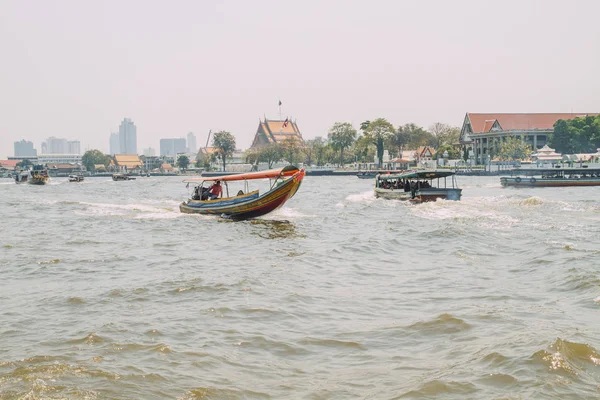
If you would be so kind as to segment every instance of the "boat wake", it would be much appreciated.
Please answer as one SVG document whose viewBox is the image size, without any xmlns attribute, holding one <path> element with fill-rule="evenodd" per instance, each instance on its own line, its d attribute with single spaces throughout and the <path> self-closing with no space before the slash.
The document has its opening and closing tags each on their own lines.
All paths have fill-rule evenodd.
<svg viewBox="0 0 600 400">
<path fill-rule="evenodd" d="M 180 217 L 181 215 L 176 207 L 172 205 L 161 206 L 144 204 L 124 204 L 102 203 L 82 202 L 78 204 L 85 206 L 86 208 L 75 213 L 81 215 L 104 216 L 131 216 L 137 219 L 167 219 Z"/>
</svg>

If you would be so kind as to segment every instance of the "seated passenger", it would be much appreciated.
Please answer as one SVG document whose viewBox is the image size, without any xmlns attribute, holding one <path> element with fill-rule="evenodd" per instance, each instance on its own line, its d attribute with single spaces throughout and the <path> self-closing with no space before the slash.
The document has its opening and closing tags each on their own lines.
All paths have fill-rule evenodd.
<svg viewBox="0 0 600 400">
<path fill-rule="evenodd" d="M 220 184 L 220 181 L 216 181 L 215 184 L 214 184 L 211 186 L 209 191 L 210 199 L 211 200 L 217 199 L 218 197 L 222 195 L 222 188 Z"/>
</svg>

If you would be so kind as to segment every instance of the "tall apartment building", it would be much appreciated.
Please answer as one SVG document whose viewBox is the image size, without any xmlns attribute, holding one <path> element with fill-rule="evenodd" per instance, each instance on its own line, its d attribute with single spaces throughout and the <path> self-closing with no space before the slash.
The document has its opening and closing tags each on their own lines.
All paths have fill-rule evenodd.
<svg viewBox="0 0 600 400">
<path fill-rule="evenodd" d="M 72 140 L 74 141 L 67 141 L 67 154 L 81 154 L 81 148 L 80 141 L 76 140 Z"/>
<path fill-rule="evenodd" d="M 68 147 L 67 140 L 63 138 L 49 137 L 42 145 L 42 154 L 68 154 Z"/>
<path fill-rule="evenodd" d="M 133 121 L 128 118 L 124 118 L 120 125 L 119 130 L 119 154 L 137 154 L 137 129 Z"/>
<path fill-rule="evenodd" d="M 24 139 L 18 142 L 14 142 L 14 157 L 18 157 L 37 156 L 37 150 L 33 147 L 33 143 L 29 141 L 25 141 Z"/>
<path fill-rule="evenodd" d="M 120 154 L 120 152 L 119 133 L 111 133 L 110 138 L 110 145 L 109 147 L 110 151 L 110 155 Z"/>
<path fill-rule="evenodd" d="M 179 153 L 185 153 L 187 149 L 186 144 L 186 138 L 175 138 L 171 139 L 160 139 L 160 156 L 170 156 L 175 157 Z"/>
<path fill-rule="evenodd" d="M 190 131 L 187 135 L 187 152 L 196 154 L 198 150 L 196 142 L 196 136 L 191 132 Z"/>
</svg>

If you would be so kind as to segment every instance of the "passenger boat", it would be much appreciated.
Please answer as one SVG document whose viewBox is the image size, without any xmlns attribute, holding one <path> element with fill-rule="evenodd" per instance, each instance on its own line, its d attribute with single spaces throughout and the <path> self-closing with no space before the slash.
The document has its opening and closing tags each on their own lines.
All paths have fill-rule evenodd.
<svg viewBox="0 0 600 400">
<path fill-rule="evenodd" d="M 504 176 L 500 177 L 500 182 L 503 187 L 555 187 L 578 186 L 600 186 L 600 168 L 593 169 L 585 168 L 549 168 L 545 169 L 535 168 L 529 169 L 517 169 L 510 171 L 511 176 Z"/>
<path fill-rule="evenodd" d="M 406 200 L 417 203 L 429 201 L 434 201 L 438 199 L 455 200 L 460 200 L 462 193 L 462 189 L 458 188 L 456 180 L 455 172 L 444 170 L 417 170 L 413 171 L 408 171 L 396 174 L 381 174 L 377 175 L 375 185 L 375 196 L 379 198 L 402 200 Z M 448 177 L 451 181 L 448 185 Z"/>
<path fill-rule="evenodd" d="M 360 179 L 371 179 L 375 178 L 378 174 L 391 173 L 393 174 L 405 172 L 402 170 L 366 170 L 364 171 L 357 171 L 356 176 Z"/>
<path fill-rule="evenodd" d="M 112 180 L 114 181 L 118 181 L 135 180 L 136 178 L 126 174 L 121 173 L 117 173 L 112 175 Z"/>
<path fill-rule="evenodd" d="M 69 182 L 82 182 L 84 180 L 84 176 L 82 175 L 69 175 Z"/>
<path fill-rule="evenodd" d="M 37 185 L 45 185 L 49 179 L 48 170 L 41 165 L 35 165 L 33 169 L 20 172 L 15 175 L 15 183 L 27 183 Z"/>
<path fill-rule="evenodd" d="M 280 207 L 296 193 L 300 186 L 305 175 L 305 170 L 290 166 L 278 169 L 233 175 L 226 175 L 215 177 L 190 178 L 183 181 L 184 183 L 201 182 L 194 189 L 194 194 L 191 199 L 181 203 L 180 211 L 184 213 L 192 213 L 210 215 L 216 215 L 235 220 L 241 220 L 259 217 L 275 210 Z M 270 190 L 260 196 L 258 190 L 248 191 L 248 180 L 270 179 Z M 223 191 L 223 197 L 212 200 L 203 200 L 209 189 L 208 185 L 218 181 L 224 183 Z M 234 181 L 243 182 L 246 190 L 240 190 L 235 196 L 230 196 L 228 183 Z"/>
</svg>

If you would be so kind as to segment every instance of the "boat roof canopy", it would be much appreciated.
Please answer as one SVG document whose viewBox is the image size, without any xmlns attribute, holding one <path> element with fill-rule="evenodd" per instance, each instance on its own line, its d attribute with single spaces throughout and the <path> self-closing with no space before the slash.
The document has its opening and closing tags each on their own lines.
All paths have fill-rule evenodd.
<svg viewBox="0 0 600 400">
<path fill-rule="evenodd" d="M 282 168 L 263 171 L 230 175 L 193 178 L 186 179 L 182 182 L 193 182 L 216 181 L 235 181 L 273 178 L 284 177 L 288 177 L 293 175 L 299 171 L 297 167 L 290 165 Z"/>
<path fill-rule="evenodd" d="M 429 179 L 444 178 L 450 176 L 455 175 L 455 171 L 437 170 L 421 170 L 419 171 L 407 171 L 403 173 L 395 174 L 390 174 L 378 175 L 378 179 L 383 180 L 410 179 Z"/>
</svg>

